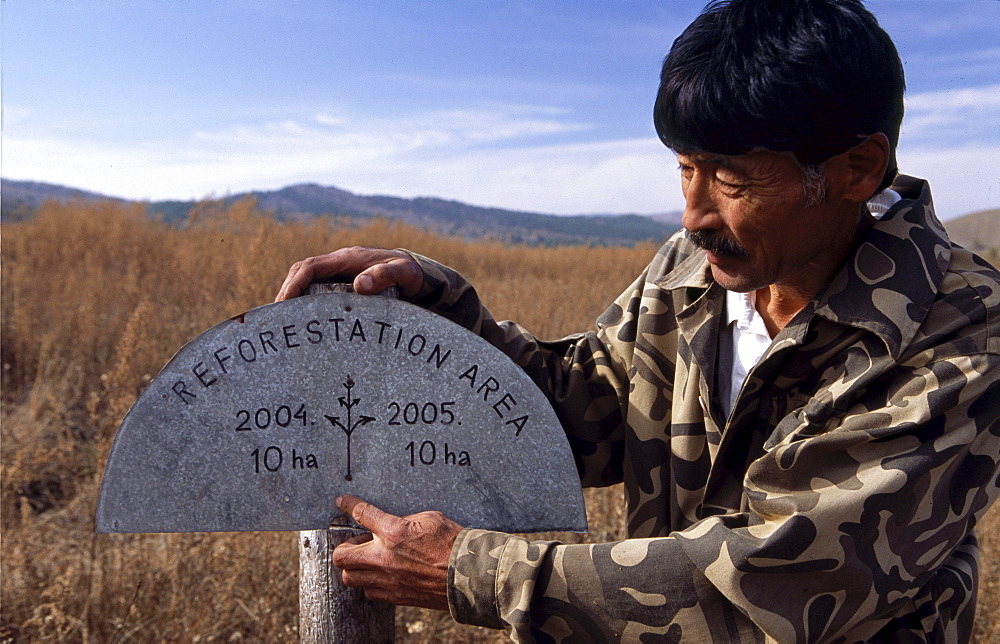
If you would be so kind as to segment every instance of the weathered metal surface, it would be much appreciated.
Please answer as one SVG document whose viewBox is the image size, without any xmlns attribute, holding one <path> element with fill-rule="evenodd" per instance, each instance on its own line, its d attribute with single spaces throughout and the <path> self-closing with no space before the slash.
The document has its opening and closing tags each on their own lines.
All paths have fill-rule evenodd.
<svg viewBox="0 0 1000 644">
<path fill-rule="evenodd" d="M 339 514 L 332 503 L 339 493 L 352 493 L 399 515 L 436 508 L 466 526 L 510 531 L 587 530 L 580 484 L 565 436 L 548 402 L 525 374 L 499 351 L 474 334 L 416 306 L 388 298 L 327 293 L 264 306 L 213 327 L 182 348 L 141 395 L 120 426 L 105 469 L 97 515 L 98 532 L 148 532 L 308 530 L 325 528 Z"/>
</svg>

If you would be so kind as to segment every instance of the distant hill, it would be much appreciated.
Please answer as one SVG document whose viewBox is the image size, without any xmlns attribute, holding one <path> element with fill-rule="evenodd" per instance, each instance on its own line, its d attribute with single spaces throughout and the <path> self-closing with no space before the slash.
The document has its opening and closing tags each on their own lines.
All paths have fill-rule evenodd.
<svg viewBox="0 0 1000 644">
<path fill-rule="evenodd" d="M 560 216 L 475 206 L 455 201 L 426 197 L 412 199 L 380 195 L 368 196 L 355 194 L 335 187 L 315 184 L 297 184 L 273 191 L 258 191 L 228 196 L 223 201 L 231 203 L 248 196 L 256 197 L 259 206 L 281 220 L 302 220 L 324 215 L 346 216 L 358 219 L 385 217 L 443 233 L 473 239 L 494 238 L 509 242 L 542 245 L 572 244 L 627 245 L 646 240 L 661 241 L 680 228 L 681 212 L 673 212 L 656 215 L 588 215 Z M 0 179 L 0 217 L 7 222 L 29 217 L 46 200 L 109 200 L 126 204 L 129 200 L 74 188 L 41 182 Z M 989 209 L 945 221 L 945 227 L 953 241 L 977 252 L 1000 249 L 1000 209 Z M 173 223 L 184 222 L 197 201 L 164 201 L 146 202 L 147 213 Z"/>
<path fill-rule="evenodd" d="M 980 252 L 991 249 L 1000 250 L 1000 208 L 975 212 L 943 223 L 950 238 L 955 242 L 975 252 Z"/>
<path fill-rule="evenodd" d="M 14 181 L 0 178 L 0 217 L 5 221 L 13 221 L 31 216 L 34 211 L 47 200 L 66 201 L 81 199 L 89 201 L 104 200 L 110 200 L 121 202 L 125 200 L 115 198 L 88 191 L 47 183 L 28 181 Z"/>
<path fill-rule="evenodd" d="M 255 197 L 260 208 L 283 220 L 301 220 L 323 215 L 348 216 L 357 219 L 383 217 L 448 234 L 473 239 L 494 238 L 509 242 L 542 245 L 574 244 L 629 245 L 645 240 L 662 241 L 679 228 L 679 215 L 674 214 L 652 217 L 637 215 L 588 215 L 560 216 L 475 206 L 440 198 L 420 197 L 411 199 L 380 195 L 370 196 L 358 195 L 335 187 L 312 184 L 299 184 L 272 191 L 258 191 L 225 197 L 224 202 L 231 203 L 249 196 Z M 111 199 L 122 202 L 126 200 L 51 184 L 3 179 L 0 188 L 0 215 L 6 222 L 28 216 L 47 199 L 62 201 L 74 199 Z M 197 201 L 154 201 L 147 203 L 147 213 L 170 222 L 184 222 Z"/>
</svg>

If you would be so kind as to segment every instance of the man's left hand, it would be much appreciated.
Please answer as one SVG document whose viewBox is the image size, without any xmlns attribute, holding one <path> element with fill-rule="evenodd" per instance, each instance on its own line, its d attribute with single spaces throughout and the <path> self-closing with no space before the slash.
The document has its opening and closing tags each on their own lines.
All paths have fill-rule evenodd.
<svg viewBox="0 0 1000 644">
<path fill-rule="evenodd" d="M 400 517 L 385 512 L 373 505 L 351 495 L 341 495 L 336 502 L 338 508 L 362 526 L 370 530 L 371 534 L 350 539 L 335 548 L 332 555 L 333 564 L 342 570 L 343 584 L 352 587 L 363 587 L 368 599 L 443 610 L 448 610 L 447 594 L 448 566 L 452 546 L 462 527 L 439 512 L 431 511 Z"/>
</svg>

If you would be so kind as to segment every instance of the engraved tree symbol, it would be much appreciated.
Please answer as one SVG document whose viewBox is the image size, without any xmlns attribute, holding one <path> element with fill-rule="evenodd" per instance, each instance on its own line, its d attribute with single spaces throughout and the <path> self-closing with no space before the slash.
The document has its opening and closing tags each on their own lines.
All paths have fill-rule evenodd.
<svg viewBox="0 0 1000 644">
<path fill-rule="evenodd" d="M 357 420 L 352 422 L 352 408 L 360 402 L 360 398 L 352 398 L 352 389 L 355 383 L 349 375 L 346 382 L 341 384 L 347 389 L 347 396 L 338 398 L 340 406 L 346 409 L 347 416 L 346 421 L 346 425 L 340 421 L 340 417 L 325 415 L 325 417 L 333 426 L 338 427 L 344 432 L 347 437 L 347 472 L 345 478 L 348 482 L 352 480 L 351 469 L 351 436 L 356 429 L 368 423 L 376 420 L 376 418 L 363 415 Z"/>
</svg>

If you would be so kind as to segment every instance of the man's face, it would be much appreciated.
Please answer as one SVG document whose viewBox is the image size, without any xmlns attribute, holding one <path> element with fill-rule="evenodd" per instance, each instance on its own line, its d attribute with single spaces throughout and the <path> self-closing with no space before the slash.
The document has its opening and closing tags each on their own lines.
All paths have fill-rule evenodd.
<svg viewBox="0 0 1000 644">
<path fill-rule="evenodd" d="M 843 203 L 808 201 L 802 169 L 791 154 L 760 150 L 742 155 L 678 154 L 683 190 L 686 201 L 683 223 L 693 241 L 706 249 L 714 279 L 728 290 L 747 292 L 774 284 L 792 288 L 811 297 L 821 281 L 829 278 L 841 261 L 845 243 L 849 244 L 855 233 L 856 215 L 845 209 Z"/>
</svg>

